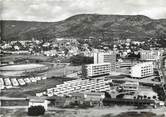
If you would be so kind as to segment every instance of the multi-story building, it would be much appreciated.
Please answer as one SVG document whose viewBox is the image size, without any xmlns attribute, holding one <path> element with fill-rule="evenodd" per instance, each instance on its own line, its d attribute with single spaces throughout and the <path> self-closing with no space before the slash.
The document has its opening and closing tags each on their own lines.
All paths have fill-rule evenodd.
<svg viewBox="0 0 166 117">
<path fill-rule="evenodd" d="M 140 52 L 140 56 L 141 58 L 139 59 L 144 60 L 155 60 L 159 59 L 160 53 L 160 51 L 156 50 L 141 50 Z"/>
<path fill-rule="evenodd" d="M 102 63 L 98 64 L 91 64 L 83 65 L 82 67 L 82 71 L 83 77 L 87 77 L 85 78 L 91 77 L 100 76 L 109 74 L 111 70 L 111 64 L 109 63 Z"/>
<path fill-rule="evenodd" d="M 94 53 L 94 64 L 107 63 L 111 63 L 111 71 L 115 71 L 116 69 L 116 54 L 112 52 L 113 53 Z"/>
<path fill-rule="evenodd" d="M 141 63 L 137 63 L 139 64 L 133 66 L 131 69 L 131 76 L 137 78 L 141 78 L 145 77 L 152 76 L 154 72 L 153 62 L 145 62 Z"/>
</svg>

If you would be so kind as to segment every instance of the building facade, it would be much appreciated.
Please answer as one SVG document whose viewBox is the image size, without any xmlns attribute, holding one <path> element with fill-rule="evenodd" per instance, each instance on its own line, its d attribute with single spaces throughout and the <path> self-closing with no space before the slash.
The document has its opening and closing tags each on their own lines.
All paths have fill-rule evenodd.
<svg viewBox="0 0 166 117">
<path fill-rule="evenodd" d="M 153 70 L 154 66 L 153 68 L 153 62 L 146 62 L 142 63 L 138 63 L 138 64 L 133 66 L 131 69 L 131 77 L 140 78 L 149 77 L 147 76 L 152 76 L 154 73 L 154 68 Z"/>
<path fill-rule="evenodd" d="M 94 53 L 94 64 L 107 63 L 111 63 L 111 71 L 115 71 L 116 69 L 116 54 L 112 52 L 113 53 L 105 53 L 102 52 L 98 53 Z"/>
<path fill-rule="evenodd" d="M 46 111 L 48 108 L 48 101 L 44 99 L 41 99 L 37 97 L 36 99 L 36 97 L 34 98 L 29 100 L 29 107 L 34 106 L 43 106 Z"/>
<path fill-rule="evenodd" d="M 90 106 L 95 106 L 96 104 L 100 106 L 102 105 L 102 102 L 105 97 L 105 93 L 101 92 L 85 92 L 83 93 L 74 93 L 70 95 L 72 95 L 71 98 L 70 103 L 78 104 L 79 105 L 84 105 L 82 104 L 87 105 L 88 104 Z"/>
<path fill-rule="evenodd" d="M 109 74 L 111 70 L 111 64 L 109 63 L 102 63 L 98 64 L 91 64 L 83 65 L 82 67 L 82 71 L 83 77 L 87 77 L 85 78 L 91 77 L 105 75 Z"/>
<path fill-rule="evenodd" d="M 139 87 L 139 82 L 131 82 L 127 81 L 120 86 L 121 87 L 123 91 L 137 91 Z"/>
<path fill-rule="evenodd" d="M 161 53 L 159 52 L 161 51 L 155 50 L 141 50 L 140 52 L 140 56 L 141 58 L 139 59 L 144 60 L 158 60 L 159 58 Z"/>
</svg>

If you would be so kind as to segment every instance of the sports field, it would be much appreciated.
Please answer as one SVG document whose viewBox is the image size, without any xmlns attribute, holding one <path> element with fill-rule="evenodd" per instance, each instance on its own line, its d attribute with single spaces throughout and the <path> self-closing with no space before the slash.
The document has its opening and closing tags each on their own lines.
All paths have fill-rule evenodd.
<svg viewBox="0 0 166 117">
<path fill-rule="evenodd" d="M 25 76 L 30 73 L 32 73 L 32 74 L 36 72 L 40 72 L 44 71 L 43 72 L 48 70 L 50 65 L 44 64 L 32 63 L 28 63 L 30 64 L 17 64 L 9 65 L 1 66 L 0 69 L 0 75 L 4 77 L 14 77 Z"/>
</svg>

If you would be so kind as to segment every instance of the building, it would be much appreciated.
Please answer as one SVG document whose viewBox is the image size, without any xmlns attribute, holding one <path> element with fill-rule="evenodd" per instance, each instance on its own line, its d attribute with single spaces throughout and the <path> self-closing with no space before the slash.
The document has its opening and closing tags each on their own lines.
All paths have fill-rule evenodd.
<svg viewBox="0 0 166 117">
<path fill-rule="evenodd" d="M 46 111 L 48 108 L 48 101 L 44 99 L 37 97 L 32 97 L 34 98 L 30 98 L 29 103 L 29 107 L 34 106 L 43 106 L 45 109 Z"/>
<path fill-rule="evenodd" d="M 105 97 L 105 93 L 101 92 L 86 92 L 82 93 L 75 93 L 71 94 L 72 96 L 71 97 L 71 101 L 70 99 L 71 103 L 73 103 L 79 105 L 83 105 L 84 103 L 84 105 L 88 104 L 89 106 L 93 106 L 97 104 L 102 105 L 102 102 Z"/>
<path fill-rule="evenodd" d="M 9 106 L 13 107 L 12 106 L 18 107 L 23 106 L 28 106 L 29 100 L 30 99 L 25 98 L 21 97 L 23 98 L 19 97 L 18 98 L 16 97 L 12 97 L 0 96 L 0 107 L 11 107 Z"/>
<path fill-rule="evenodd" d="M 160 56 L 160 51 L 156 50 L 141 50 L 140 53 L 140 59 L 143 60 L 158 60 Z"/>
<path fill-rule="evenodd" d="M 70 103 L 74 103 L 79 105 L 84 103 L 84 93 L 72 93 L 71 96 L 72 94 L 71 98 Z"/>
<path fill-rule="evenodd" d="M 116 65 L 116 71 L 119 72 L 127 74 L 130 74 L 131 67 L 141 62 L 142 61 L 140 61 L 136 59 L 133 59 L 125 58 L 123 59 L 119 59 Z"/>
<path fill-rule="evenodd" d="M 144 63 L 139 63 L 135 65 L 132 67 L 131 68 L 131 76 L 137 78 L 141 78 L 149 76 L 152 76 L 154 72 L 153 66 L 153 62 L 142 62 Z"/>
<path fill-rule="evenodd" d="M 94 64 L 107 63 L 111 63 L 111 71 L 115 71 L 116 69 L 116 54 L 114 52 L 110 53 L 105 53 L 102 52 L 98 53 L 94 53 Z"/>
<path fill-rule="evenodd" d="M 121 87 L 123 91 L 137 91 L 139 87 L 139 82 L 131 82 L 127 81 L 121 85 L 119 86 Z"/>
<path fill-rule="evenodd" d="M 87 77 L 85 78 L 89 77 L 100 76 L 109 74 L 111 70 L 111 64 L 109 63 L 102 63 L 98 64 L 91 64 L 83 65 L 82 67 L 82 71 L 83 77 Z"/>
<path fill-rule="evenodd" d="M 98 101 L 98 102 L 104 99 L 105 98 L 105 94 L 102 92 L 88 92 L 84 93 L 85 102 L 86 101 Z"/>
</svg>

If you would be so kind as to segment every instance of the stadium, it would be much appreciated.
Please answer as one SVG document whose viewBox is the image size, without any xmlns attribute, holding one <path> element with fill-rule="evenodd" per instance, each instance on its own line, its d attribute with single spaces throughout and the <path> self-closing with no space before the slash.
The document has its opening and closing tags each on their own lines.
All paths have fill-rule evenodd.
<svg viewBox="0 0 166 117">
<path fill-rule="evenodd" d="M 43 63 L 29 63 L 27 64 L 21 64 L 5 65 L 0 67 L 0 75 L 3 77 L 25 77 L 30 76 L 34 75 L 33 76 L 43 73 L 47 72 L 48 70 L 52 68 L 52 65 L 51 64 Z"/>
</svg>

